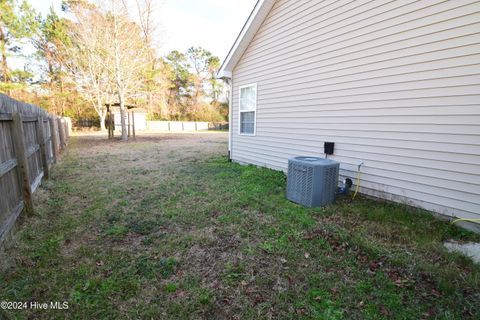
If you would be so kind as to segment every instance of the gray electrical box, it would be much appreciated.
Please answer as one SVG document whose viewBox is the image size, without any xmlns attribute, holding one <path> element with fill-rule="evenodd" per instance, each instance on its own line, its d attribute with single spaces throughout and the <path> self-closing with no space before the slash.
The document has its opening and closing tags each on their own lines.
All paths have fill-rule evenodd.
<svg viewBox="0 0 480 320">
<path fill-rule="evenodd" d="M 316 207 L 328 205 L 334 201 L 338 183 L 339 175 L 339 163 L 332 160 L 315 157 L 295 157 L 288 160 L 287 189 L 287 199 L 293 202 L 309 207 Z"/>
</svg>

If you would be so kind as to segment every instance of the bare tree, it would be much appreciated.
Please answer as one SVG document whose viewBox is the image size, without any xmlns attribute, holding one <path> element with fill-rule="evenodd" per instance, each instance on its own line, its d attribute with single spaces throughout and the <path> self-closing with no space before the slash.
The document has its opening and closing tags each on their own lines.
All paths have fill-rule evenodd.
<svg viewBox="0 0 480 320">
<path fill-rule="evenodd" d="M 160 8 L 163 1 L 159 0 L 134 0 L 136 12 L 136 20 L 141 28 L 145 45 L 150 48 L 149 55 L 150 65 L 145 74 L 145 96 L 147 103 L 147 109 L 149 113 L 157 113 L 166 117 L 168 114 L 167 100 L 168 82 L 164 63 L 162 59 L 156 59 L 156 52 L 160 44 L 158 40 L 160 37 L 158 36 L 159 24 L 158 19 L 154 19 Z M 154 38 L 158 41 L 153 41 Z"/>
<path fill-rule="evenodd" d="M 76 20 L 69 23 L 69 29 L 72 45 L 63 47 L 66 56 L 68 57 L 66 65 L 70 74 L 77 86 L 78 91 L 90 102 L 100 118 L 100 122 L 101 130 L 106 130 L 105 126 L 105 122 L 107 110 L 105 105 L 111 92 L 111 87 L 109 75 L 105 65 L 105 33 L 103 29 L 105 22 L 105 18 L 96 6 L 86 3 L 72 0 L 69 4 L 69 9 Z"/>
<path fill-rule="evenodd" d="M 143 38 L 148 48 L 156 49 L 153 45 L 152 40 L 157 31 L 159 26 L 157 22 L 154 18 L 155 13 L 159 10 L 159 0 L 135 0 L 136 10 L 137 8 L 138 23 L 141 29 L 143 34 Z"/>
<path fill-rule="evenodd" d="M 79 89 L 92 104 L 99 115 L 103 130 L 106 113 L 105 102 L 112 102 L 109 98 L 116 97 L 120 107 L 122 135 L 122 140 L 127 140 L 126 113 L 126 103 L 127 99 L 138 96 L 146 86 L 145 76 L 148 69 L 155 60 L 155 55 L 151 47 L 151 41 L 154 30 L 154 24 L 152 20 L 153 1 L 147 0 L 137 0 L 138 23 L 133 22 L 135 18 L 131 16 L 126 2 L 122 0 L 99 0 L 93 3 L 83 1 L 69 0 L 70 10 L 74 15 L 75 19 L 71 25 L 73 46 L 70 50 L 70 69 Z"/>
<path fill-rule="evenodd" d="M 105 24 L 103 27 L 105 38 L 104 43 L 106 56 L 103 60 L 104 66 L 113 80 L 115 87 L 115 92 L 120 106 L 122 133 L 122 140 L 127 140 L 126 119 L 126 100 L 128 96 L 141 91 L 144 84 L 144 73 L 149 64 L 152 60 L 151 49 L 146 43 L 141 29 L 138 24 L 134 23 L 129 14 L 126 2 L 121 0 L 108 0 L 99 3 L 101 9 L 105 18 Z"/>
</svg>

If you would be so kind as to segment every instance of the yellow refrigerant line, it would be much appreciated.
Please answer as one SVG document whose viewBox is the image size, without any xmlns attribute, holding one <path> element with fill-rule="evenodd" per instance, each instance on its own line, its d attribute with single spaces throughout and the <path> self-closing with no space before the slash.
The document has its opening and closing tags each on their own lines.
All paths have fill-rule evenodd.
<svg viewBox="0 0 480 320">
<path fill-rule="evenodd" d="M 361 162 L 358 166 L 358 170 L 357 174 L 356 185 L 355 192 L 352 198 L 352 200 L 354 200 L 358 192 L 360 183 L 361 169 L 362 164 L 363 166 L 363 162 Z"/>
<path fill-rule="evenodd" d="M 457 219 L 452 221 L 451 224 L 455 224 L 455 223 L 463 221 L 468 222 L 480 222 L 480 219 L 466 219 L 460 218 L 462 219 Z"/>
</svg>

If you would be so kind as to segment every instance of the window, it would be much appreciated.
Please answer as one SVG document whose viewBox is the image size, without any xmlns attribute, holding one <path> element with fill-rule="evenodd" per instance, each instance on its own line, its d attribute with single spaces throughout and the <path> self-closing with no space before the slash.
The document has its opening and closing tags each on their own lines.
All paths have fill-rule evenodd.
<svg viewBox="0 0 480 320">
<path fill-rule="evenodd" d="M 245 86 L 240 87 L 239 100 L 239 133 L 242 135 L 255 135 L 256 128 L 256 116 L 257 94 L 257 87 L 256 83 L 251 85 Z"/>
</svg>

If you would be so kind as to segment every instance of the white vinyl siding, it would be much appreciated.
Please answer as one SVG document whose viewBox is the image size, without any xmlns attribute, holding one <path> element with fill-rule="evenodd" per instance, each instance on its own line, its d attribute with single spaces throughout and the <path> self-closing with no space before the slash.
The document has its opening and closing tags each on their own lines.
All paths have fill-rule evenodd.
<svg viewBox="0 0 480 320">
<path fill-rule="evenodd" d="M 256 119 L 257 92 L 257 84 L 250 84 L 252 85 L 243 86 L 239 88 L 239 134 L 244 135 L 255 135 Z"/>
<path fill-rule="evenodd" d="M 480 219 L 480 0 L 467 0 L 339 1 L 278 0 L 239 61 L 233 72 L 232 157 L 235 161 L 286 170 L 288 158 L 301 155 L 323 156 L 323 142 L 335 141 L 335 153 L 331 158 L 341 163 L 341 178 L 350 177 L 354 179 L 358 164 L 363 161 L 361 192 L 375 196 L 422 207 L 445 215 Z M 255 139 L 239 135 L 239 87 L 258 82 Z"/>
</svg>

